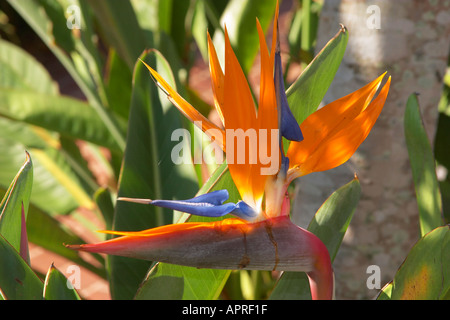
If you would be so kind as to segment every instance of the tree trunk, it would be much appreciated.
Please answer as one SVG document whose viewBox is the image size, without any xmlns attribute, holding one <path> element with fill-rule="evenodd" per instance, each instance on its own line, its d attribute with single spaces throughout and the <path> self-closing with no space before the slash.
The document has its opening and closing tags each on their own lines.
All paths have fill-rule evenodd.
<svg viewBox="0 0 450 320">
<path fill-rule="evenodd" d="M 300 215 L 296 222 L 304 226 L 320 205 L 333 191 L 351 180 L 356 172 L 361 182 L 362 196 L 358 207 L 334 264 L 336 280 L 336 298 L 341 299 L 364 299 L 376 297 L 379 291 L 368 285 L 368 278 L 374 274 L 368 267 L 372 265 L 380 266 L 381 286 L 392 280 L 397 270 L 411 248 L 419 238 L 418 211 L 404 134 L 403 117 L 408 96 L 415 92 L 419 93 L 419 100 L 426 129 L 431 142 L 434 138 L 438 111 L 437 107 L 441 92 L 450 44 L 450 0 L 370 0 L 325 0 L 319 26 L 317 47 L 319 51 L 339 28 L 339 23 L 343 23 L 349 31 L 349 40 L 346 53 L 337 75 L 324 100 L 326 104 L 362 87 L 385 71 L 393 78 L 388 98 L 380 117 L 369 136 L 349 162 L 339 168 L 323 173 L 317 173 L 297 180 L 297 200 L 294 209 Z"/>
</svg>

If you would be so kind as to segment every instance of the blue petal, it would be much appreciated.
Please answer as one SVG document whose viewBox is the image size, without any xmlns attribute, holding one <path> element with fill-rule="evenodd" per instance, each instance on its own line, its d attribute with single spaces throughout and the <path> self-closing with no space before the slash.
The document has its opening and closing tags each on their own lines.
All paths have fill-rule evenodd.
<svg viewBox="0 0 450 320">
<path fill-rule="evenodd" d="M 251 221 L 258 216 L 258 212 L 255 210 L 250 206 L 244 202 L 243 201 L 239 201 L 236 205 L 235 209 L 230 213 L 234 215 L 245 220 Z"/>
<path fill-rule="evenodd" d="M 303 140 L 303 136 L 300 128 L 289 107 L 286 96 L 283 77 L 282 70 L 281 58 L 279 48 L 278 46 L 275 55 L 275 66 L 274 77 L 275 89 L 277 100 L 277 104 L 279 108 L 279 126 L 282 136 L 289 140 L 294 141 L 299 141 Z"/>
<path fill-rule="evenodd" d="M 258 214 L 253 208 L 241 200 L 236 204 L 230 202 L 224 204 L 222 203 L 228 199 L 229 195 L 227 190 L 219 190 L 208 193 L 186 200 L 148 200 L 148 204 L 188 213 L 199 216 L 210 217 L 220 217 L 228 214 L 232 214 L 244 220 L 252 221 Z"/>
<path fill-rule="evenodd" d="M 198 196 L 188 200 L 185 200 L 185 202 L 200 203 L 204 203 L 202 202 L 209 203 L 215 205 L 220 205 L 229 198 L 229 194 L 227 190 L 223 189 L 224 190 L 218 190 Z"/>
<path fill-rule="evenodd" d="M 199 216 L 214 217 L 220 217 L 229 213 L 235 209 L 236 205 L 233 203 L 229 203 L 223 204 L 224 201 L 228 199 L 229 195 L 227 190 L 218 190 L 198 196 L 194 198 L 186 200 L 153 200 L 148 203 L 157 206 L 179 211 L 188 213 Z"/>
</svg>

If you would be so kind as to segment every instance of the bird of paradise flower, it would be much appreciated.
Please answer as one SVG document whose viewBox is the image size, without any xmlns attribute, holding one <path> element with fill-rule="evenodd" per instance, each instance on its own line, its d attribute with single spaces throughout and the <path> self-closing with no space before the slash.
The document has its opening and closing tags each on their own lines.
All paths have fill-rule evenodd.
<svg viewBox="0 0 450 320">
<path fill-rule="evenodd" d="M 291 222 L 287 188 L 294 179 L 310 173 L 332 169 L 346 162 L 366 138 L 377 119 L 385 103 L 390 85 L 390 77 L 374 100 L 376 94 L 385 74 L 356 91 L 323 107 L 309 116 L 299 125 L 290 111 L 284 89 L 278 31 L 278 2 L 274 20 L 274 32 L 270 54 L 268 50 L 263 31 L 257 20 L 257 26 L 261 51 L 261 71 L 259 104 L 257 110 L 247 81 L 232 48 L 225 27 L 225 72 L 223 72 L 209 34 L 208 39 L 210 70 L 215 106 L 222 123 L 222 127 L 217 126 L 202 115 L 176 92 L 155 70 L 146 65 L 155 81 L 166 93 L 169 100 L 189 119 L 213 137 L 226 154 L 230 174 L 243 200 L 236 203 L 225 203 L 228 198 L 228 190 L 217 190 L 185 201 L 118 198 L 122 200 L 164 207 L 200 216 L 217 217 L 231 214 L 237 217 L 213 222 L 190 222 L 168 225 L 136 232 L 104 231 L 107 233 L 120 236 L 100 243 L 68 246 L 74 249 L 203 268 L 261 270 L 301 271 L 308 275 L 312 299 L 332 299 L 334 287 L 333 272 L 328 250 L 318 237 Z M 227 129 L 247 131 L 253 129 L 261 139 L 261 133 L 273 130 L 277 133 L 276 137 L 266 135 L 266 144 L 248 145 L 248 157 L 258 154 L 258 147 L 273 152 L 273 139 L 277 140 L 276 155 L 279 161 L 276 172 L 269 174 L 264 169 L 267 164 L 257 157 L 252 163 L 234 161 L 239 151 L 236 145 L 230 146 L 225 138 Z M 283 151 L 282 137 L 290 141 L 287 152 Z"/>
</svg>

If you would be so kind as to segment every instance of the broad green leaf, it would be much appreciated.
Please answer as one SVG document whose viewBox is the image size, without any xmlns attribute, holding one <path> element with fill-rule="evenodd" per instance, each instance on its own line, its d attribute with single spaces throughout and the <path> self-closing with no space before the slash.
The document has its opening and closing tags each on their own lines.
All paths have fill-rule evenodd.
<svg viewBox="0 0 450 320">
<path fill-rule="evenodd" d="M 32 200 L 41 208 L 50 212 L 66 213 L 74 209 L 77 205 L 76 198 L 81 203 L 86 204 L 90 202 L 83 194 L 85 192 L 72 185 L 82 183 L 89 193 L 97 188 L 88 170 L 83 169 L 81 163 L 74 158 L 67 148 L 67 137 L 71 136 L 78 139 L 98 139 L 97 143 L 109 146 L 114 151 L 120 150 L 114 138 L 110 136 L 109 131 L 97 114 L 90 106 L 77 100 L 64 98 L 58 95 L 57 87 L 50 76 L 36 59 L 20 48 L 1 40 L 0 45 L 0 69 L 5 71 L 0 79 L 0 114 L 8 118 L 0 118 L 0 143 L 2 150 L 0 162 L 4 164 L 0 176 L 0 183 L 3 187 L 8 186 L 11 178 L 10 174 L 22 160 L 17 157 L 26 149 L 32 153 L 46 150 L 35 164 L 35 186 L 33 190 Z M 43 128 L 60 132 L 63 136 L 58 142 L 58 135 Z M 58 148 L 60 152 L 51 152 Z M 30 125 L 31 122 L 39 126 Z"/>
<path fill-rule="evenodd" d="M 191 267 L 185 267 L 164 263 L 158 263 L 152 270 L 148 277 L 145 281 L 143 286 L 138 292 L 136 299 L 143 300 L 210 300 L 217 299 L 228 277 L 230 271 L 225 270 L 203 269 L 199 269 Z"/>
<path fill-rule="evenodd" d="M 31 149 L 30 152 L 36 164 L 35 169 L 35 175 L 32 199 L 37 206 L 50 213 L 68 213 L 63 211 L 57 211 L 56 203 L 45 203 L 50 198 L 57 201 L 57 193 L 62 193 L 62 195 L 73 198 L 76 202 L 76 205 L 89 209 L 94 209 L 94 204 L 89 194 L 83 188 L 79 182 L 77 177 L 63 157 L 56 149 L 48 149 L 44 150 L 36 149 Z M 47 194 L 49 187 L 52 182 L 54 186 L 50 186 L 53 194 Z"/>
<path fill-rule="evenodd" d="M 434 229 L 443 225 L 441 196 L 435 170 L 435 161 L 431 145 L 429 141 L 421 118 L 418 99 L 416 95 L 412 93 L 407 102 L 404 120 L 405 135 L 415 187 L 417 201 L 419 209 L 420 229 L 422 236 Z"/>
<path fill-rule="evenodd" d="M 44 129 L 31 125 L 5 118 L 0 117 L 0 136 L 3 140 L 8 141 L 13 141 L 16 143 L 26 147 L 27 148 L 33 148 L 44 149 L 50 145 L 53 146 L 57 146 L 58 144 L 57 136 L 53 133 L 51 133 Z"/>
<path fill-rule="evenodd" d="M 359 181 L 357 178 L 335 191 L 323 204 L 316 213 L 307 229 L 318 236 L 326 246 L 333 261 L 339 249 L 340 245 L 358 204 L 361 192 Z M 270 299 L 278 300 L 285 299 L 311 299 L 309 288 L 309 283 L 305 273 L 297 272 L 284 272 L 271 295 Z"/>
<path fill-rule="evenodd" d="M 54 142 L 47 133 L 28 129 L 33 129 L 24 124 L 23 132 L 16 136 L 4 136 L 3 133 L 8 126 L 10 120 L 6 119 L 1 119 L 0 136 L 0 168 L 0 187 L 7 189 L 14 176 L 14 174 L 23 163 L 23 158 L 24 150 L 28 149 L 33 161 L 33 169 L 34 173 L 32 194 L 31 195 L 31 202 L 43 210 L 51 214 L 57 213 L 66 214 L 82 204 L 92 209 L 92 201 L 89 196 L 82 188 L 77 176 L 67 162 L 63 154 L 51 146 Z M 20 142 L 25 142 L 40 141 L 37 149 L 34 144 L 28 145 Z M 37 134 L 30 139 L 24 134 L 28 131 Z M 19 142 L 14 140 L 15 137 L 20 137 Z M 21 129 L 18 126 L 12 130 Z M 44 144 L 48 141 L 48 145 Z"/>
<path fill-rule="evenodd" d="M 23 230 L 23 224 L 25 223 L 29 205 L 33 181 L 33 165 L 29 155 L 27 152 L 25 162 L 10 185 L 3 199 L 0 204 L 0 234 L 19 252 L 23 255 L 22 245 L 24 249 L 28 247 L 28 243 L 23 243 L 25 240 L 26 230 Z M 28 250 L 25 251 L 28 255 Z"/>
<path fill-rule="evenodd" d="M 133 89 L 129 120 L 129 127 L 126 150 L 119 180 L 119 187 L 118 196 L 125 197 L 160 199 L 185 199 L 190 198 L 197 192 L 197 184 L 192 164 L 175 165 L 172 159 L 172 148 L 181 142 L 170 141 L 173 130 L 182 129 L 181 114 L 167 99 L 154 83 L 148 71 L 142 62 L 138 61 L 134 69 Z M 172 211 L 157 207 L 119 201 L 115 207 L 113 230 L 132 231 L 142 230 L 173 222 Z M 111 282 L 112 296 L 117 299 L 132 298 L 150 266 L 150 262 L 120 257 L 109 257 L 111 270 Z M 175 87 L 172 73 L 166 60 L 156 51 L 142 53 L 141 59 L 154 68 L 170 83 Z"/>
<path fill-rule="evenodd" d="M 43 283 L 26 262 L 21 258 L 19 254 L 8 242 L 1 234 L 0 237 L 0 259 L 1 263 L 0 274 L 0 289 L 6 299 L 17 300 L 37 300 L 42 298 Z"/>
<path fill-rule="evenodd" d="M 43 294 L 43 298 L 47 300 L 80 300 L 80 296 L 73 287 L 70 287 L 70 284 L 65 276 L 52 264 L 47 273 L 44 284 Z"/>
<path fill-rule="evenodd" d="M 136 60 L 142 52 L 145 49 L 151 45 L 147 40 L 139 24 L 132 6 L 129 1 L 124 1 L 114 2 L 103 0 L 87 0 L 93 10 L 102 30 L 108 41 L 117 51 L 122 58 L 127 64 L 131 71 L 134 67 Z"/>
<path fill-rule="evenodd" d="M 294 116 L 300 125 L 311 113 L 317 110 L 328 89 L 332 82 L 344 55 L 348 39 L 348 31 L 343 27 L 325 46 L 316 56 L 310 64 L 306 68 L 294 83 L 287 89 L 286 93 L 289 105 Z"/>
<path fill-rule="evenodd" d="M 209 300 L 218 298 L 231 272 L 230 270 L 200 269 L 162 263 L 157 263 L 150 271 L 140 288 L 135 298 L 138 299 L 160 299 Z M 230 195 L 229 201 L 236 202 L 239 200 L 239 193 L 234 184 L 228 170 L 226 162 L 219 167 L 201 189 L 198 194 L 202 194 L 216 190 L 227 189 Z M 226 218 L 227 216 L 217 219 L 192 216 L 185 214 L 180 220 L 180 224 L 188 219 L 192 222 L 212 221 Z M 162 287 L 160 283 L 166 283 Z"/>
<path fill-rule="evenodd" d="M 10 89 L 0 88 L 0 115 L 12 119 L 41 127 L 51 131 L 55 131 L 73 138 L 89 141 L 96 144 L 107 147 L 113 151 L 120 152 L 120 148 L 102 120 L 90 105 L 75 99 L 69 97 L 59 96 L 37 93 L 27 90 Z"/>
<path fill-rule="evenodd" d="M 426 234 L 416 243 L 399 269 L 394 277 L 392 289 L 392 300 L 425 300 L 450 299 L 450 276 L 449 272 L 450 264 L 450 228 L 448 225 L 439 227 Z"/>
<path fill-rule="evenodd" d="M 101 119 L 121 150 L 123 150 L 125 146 L 124 134 L 114 115 L 106 110 L 105 105 L 107 104 L 102 81 L 102 76 L 103 68 L 99 60 L 99 54 L 91 43 L 93 37 L 85 37 L 85 35 L 90 35 L 92 31 L 85 29 L 92 25 L 87 19 L 89 8 L 87 8 L 84 1 L 77 4 L 81 11 L 81 15 L 84 19 L 81 24 L 81 38 L 75 35 L 80 34 L 67 28 L 66 21 L 64 14 L 68 8 L 63 6 L 62 1 L 38 0 L 16 1 L 8 0 L 9 4 L 18 12 L 49 48 L 69 73 L 83 92 L 92 107 Z"/>
<path fill-rule="evenodd" d="M 93 142 L 107 147 L 113 150 L 121 150 L 97 113 L 91 106 L 83 102 L 67 97 L 58 96 L 58 88 L 44 67 L 33 57 L 22 49 L 5 41 L 0 40 L 0 69 L 2 73 L 0 80 L 0 115 L 12 119 L 29 123 L 79 139 Z M 4 136 L 13 137 L 12 133 Z"/>
<path fill-rule="evenodd" d="M 0 81 L 0 87 L 5 88 L 13 88 L 31 90 L 37 92 L 55 95 L 59 92 L 56 84 L 52 79 L 48 72 L 34 57 L 15 45 L 4 40 L 0 40 L 0 68 L 1 72 Z"/>
<path fill-rule="evenodd" d="M 66 21 L 63 22 L 63 25 L 54 23 L 51 19 L 51 17 L 59 17 L 55 14 L 58 4 L 56 1 L 51 2 L 47 1 L 30 0 L 24 1 L 15 1 L 7 0 L 10 4 L 22 17 L 38 35 L 54 54 L 74 78 L 77 83 L 84 92 L 91 91 L 91 95 L 94 91 L 94 86 L 91 79 L 83 78 L 77 71 L 71 58 L 66 53 L 63 49 L 73 49 L 74 45 L 73 46 L 74 39 L 66 25 Z M 64 18 L 64 9 L 59 8 L 60 12 L 62 9 L 62 15 L 58 18 Z M 63 40 L 64 44 L 58 44 L 55 40 Z M 61 36 L 61 32 L 65 32 L 65 36 Z M 55 35 L 53 32 L 60 33 Z"/>
<path fill-rule="evenodd" d="M 128 119 L 131 96 L 131 90 L 132 76 L 131 71 L 114 49 L 110 49 L 108 63 L 106 67 L 107 69 L 107 76 L 105 80 L 105 89 L 109 98 L 108 99 L 110 108 L 124 119 Z"/>
</svg>

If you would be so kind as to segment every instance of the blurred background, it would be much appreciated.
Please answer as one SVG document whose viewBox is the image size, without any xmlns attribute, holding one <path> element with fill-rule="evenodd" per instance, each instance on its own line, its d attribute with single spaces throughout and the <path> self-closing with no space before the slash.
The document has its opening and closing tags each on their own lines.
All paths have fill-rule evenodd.
<svg viewBox="0 0 450 320">
<path fill-rule="evenodd" d="M 207 60 L 206 29 L 210 32 L 220 56 L 224 22 L 226 23 L 233 46 L 256 94 L 259 82 L 258 43 L 255 22 L 257 16 L 271 40 L 271 24 L 275 7 L 275 0 L 73 0 L 9 0 L 0 2 L 0 192 L 4 193 L 24 159 L 24 149 L 29 150 L 33 158 L 35 174 L 28 226 L 32 268 L 44 275 L 52 262 L 64 273 L 74 262 L 84 268 L 80 294 L 86 299 L 110 299 L 104 261 L 101 257 L 77 256 L 54 243 L 73 243 L 80 239 L 92 242 L 100 238 L 93 232 L 111 225 L 111 203 L 116 193 L 126 141 L 134 64 L 143 50 L 154 48 L 160 51 L 170 64 L 178 86 L 184 97 L 211 119 L 215 119 Z M 314 56 L 339 31 L 341 22 L 350 31 L 347 52 L 323 103 L 328 103 L 356 90 L 386 71 L 392 76 L 392 84 L 386 105 L 372 132 L 349 162 L 333 170 L 304 177 L 295 182 L 293 218 L 299 226 L 307 226 L 315 212 L 332 192 L 358 175 L 362 188 L 362 197 L 335 261 L 337 299 L 373 299 L 379 292 L 366 286 L 369 265 L 380 266 L 382 285 L 390 281 L 419 236 L 418 211 L 404 134 L 403 117 L 407 99 L 411 93 L 418 92 L 424 124 L 435 154 L 445 216 L 448 223 L 450 215 L 450 87 L 449 55 L 450 43 L 450 0 L 316 0 L 282 0 L 280 4 L 280 34 L 287 87 L 294 81 Z M 196 182 L 188 193 L 195 194 L 214 168 L 197 168 L 193 176 Z M 243 292 L 245 298 L 265 298 Z"/>
</svg>

